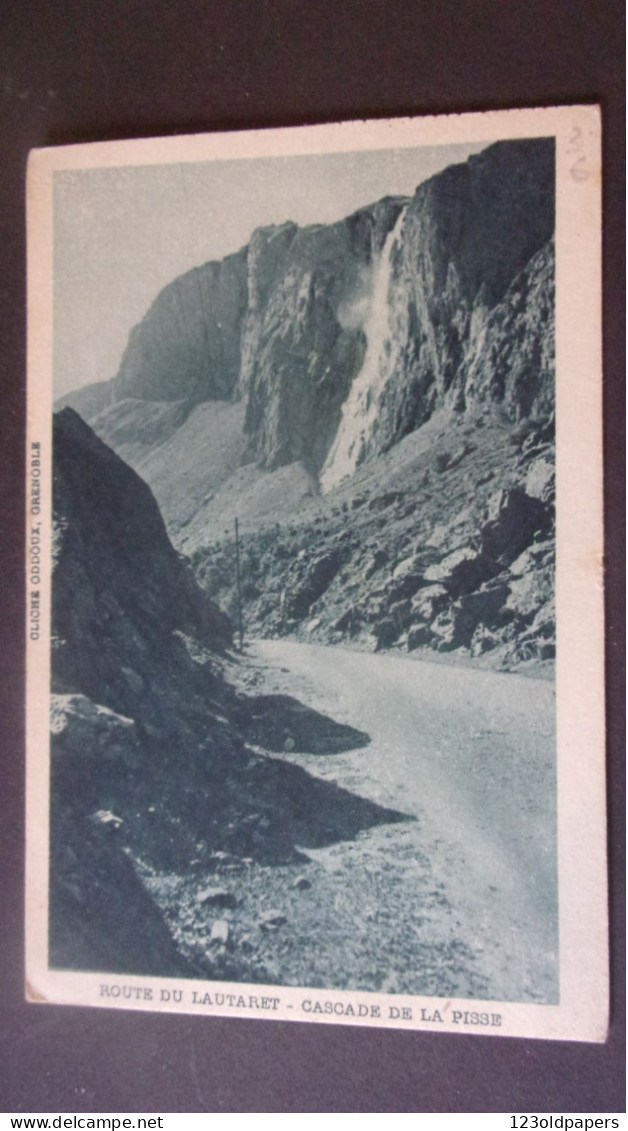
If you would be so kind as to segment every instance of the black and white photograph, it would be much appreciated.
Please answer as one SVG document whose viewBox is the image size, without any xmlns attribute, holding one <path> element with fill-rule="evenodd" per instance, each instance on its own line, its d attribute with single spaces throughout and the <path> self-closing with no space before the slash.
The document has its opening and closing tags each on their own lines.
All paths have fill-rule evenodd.
<svg viewBox="0 0 628 1131">
<path fill-rule="evenodd" d="M 67 147 L 33 154 L 29 177 L 28 691 L 27 994 L 33 1001 L 602 1041 L 607 1025 L 599 280 L 599 121 L 595 107 L 549 109 Z"/>
</svg>

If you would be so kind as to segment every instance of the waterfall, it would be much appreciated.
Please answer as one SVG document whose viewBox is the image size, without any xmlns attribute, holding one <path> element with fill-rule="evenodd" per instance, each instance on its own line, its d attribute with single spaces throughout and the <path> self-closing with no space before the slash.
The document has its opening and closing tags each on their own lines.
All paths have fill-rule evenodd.
<svg viewBox="0 0 628 1131">
<path fill-rule="evenodd" d="M 379 398 L 390 376 L 393 365 L 391 346 L 391 309 L 388 301 L 392 270 L 393 251 L 400 238 L 407 206 L 400 211 L 395 224 L 386 237 L 376 271 L 371 304 L 365 327 L 367 346 L 362 368 L 354 380 L 347 398 L 342 407 L 342 415 L 337 432 L 320 475 L 321 490 L 326 493 L 355 471 L 378 414 Z"/>
</svg>

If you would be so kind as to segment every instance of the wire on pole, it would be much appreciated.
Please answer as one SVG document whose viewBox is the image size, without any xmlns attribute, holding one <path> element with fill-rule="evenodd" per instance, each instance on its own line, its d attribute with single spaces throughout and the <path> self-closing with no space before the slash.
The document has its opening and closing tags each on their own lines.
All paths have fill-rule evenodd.
<svg viewBox="0 0 628 1131">
<path fill-rule="evenodd" d="M 239 651 L 243 652 L 243 634 L 242 611 L 241 580 L 240 561 L 239 538 L 239 525 L 237 517 L 235 519 L 235 539 L 236 561 L 236 576 L 237 598 L 238 631 L 239 641 Z"/>
</svg>

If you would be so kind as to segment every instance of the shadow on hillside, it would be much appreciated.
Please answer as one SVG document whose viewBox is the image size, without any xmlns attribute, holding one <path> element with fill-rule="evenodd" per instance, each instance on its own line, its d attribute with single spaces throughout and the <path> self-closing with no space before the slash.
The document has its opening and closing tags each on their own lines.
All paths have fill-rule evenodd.
<svg viewBox="0 0 628 1131">
<path fill-rule="evenodd" d="M 323 847 L 344 840 L 351 840 L 361 833 L 383 823 L 394 823 L 412 818 L 359 796 L 329 780 L 323 780 L 288 760 L 262 756 L 246 775 L 246 783 L 240 794 L 241 802 L 246 797 L 264 806 L 270 835 L 247 848 L 251 854 L 268 862 L 282 862 L 289 844 L 303 849 Z M 366 747 L 371 740 L 368 734 L 308 707 L 294 697 L 282 694 L 270 694 L 246 698 L 241 705 L 237 721 L 245 740 L 272 753 L 293 754 L 333 755 Z"/>
<path fill-rule="evenodd" d="M 237 721 L 247 742 L 261 746 L 274 753 L 299 753 L 323 755 L 341 753 L 367 746 L 371 742 L 368 734 L 348 725 L 338 723 L 331 718 L 306 706 L 292 696 L 276 694 L 248 698 L 243 706 Z"/>
<path fill-rule="evenodd" d="M 397 810 L 389 809 L 349 791 L 332 782 L 320 779 L 293 763 L 268 757 L 261 759 L 249 774 L 247 783 L 252 795 L 263 799 L 270 822 L 268 842 L 258 845 L 257 858 L 266 863 L 284 863 L 285 855 L 272 859 L 279 831 L 287 845 L 292 844 L 302 849 L 324 847 L 341 841 L 354 839 L 359 834 L 379 825 L 415 819 Z"/>
</svg>

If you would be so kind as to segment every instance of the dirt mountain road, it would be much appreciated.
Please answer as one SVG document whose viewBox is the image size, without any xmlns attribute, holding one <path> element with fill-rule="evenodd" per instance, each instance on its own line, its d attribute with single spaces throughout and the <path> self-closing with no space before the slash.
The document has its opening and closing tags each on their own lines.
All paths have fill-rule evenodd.
<svg viewBox="0 0 628 1131">
<path fill-rule="evenodd" d="M 362 874 L 365 920 L 376 922 L 383 909 L 388 921 L 403 915 L 411 922 L 419 943 L 413 960 L 411 943 L 403 975 L 397 956 L 391 954 L 391 989 L 423 993 L 419 958 L 428 942 L 433 962 L 448 947 L 458 947 L 465 973 L 457 992 L 497 999 L 550 1001 L 556 998 L 557 929 L 555 829 L 555 703 L 551 682 L 387 655 L 376 655 L 278 640 L 259 640 L 250 645 L 251 660 L 263 663 L 269 685 L 371 735 L 370 746 L 339 755 L 284 755 L 317 775 L 412 816 L 416 820 L 367 833 L 352 848 L 351 882 L 360 884 Z M 340 881 L 344 845 L 308 853 Z"/>
</svg>

